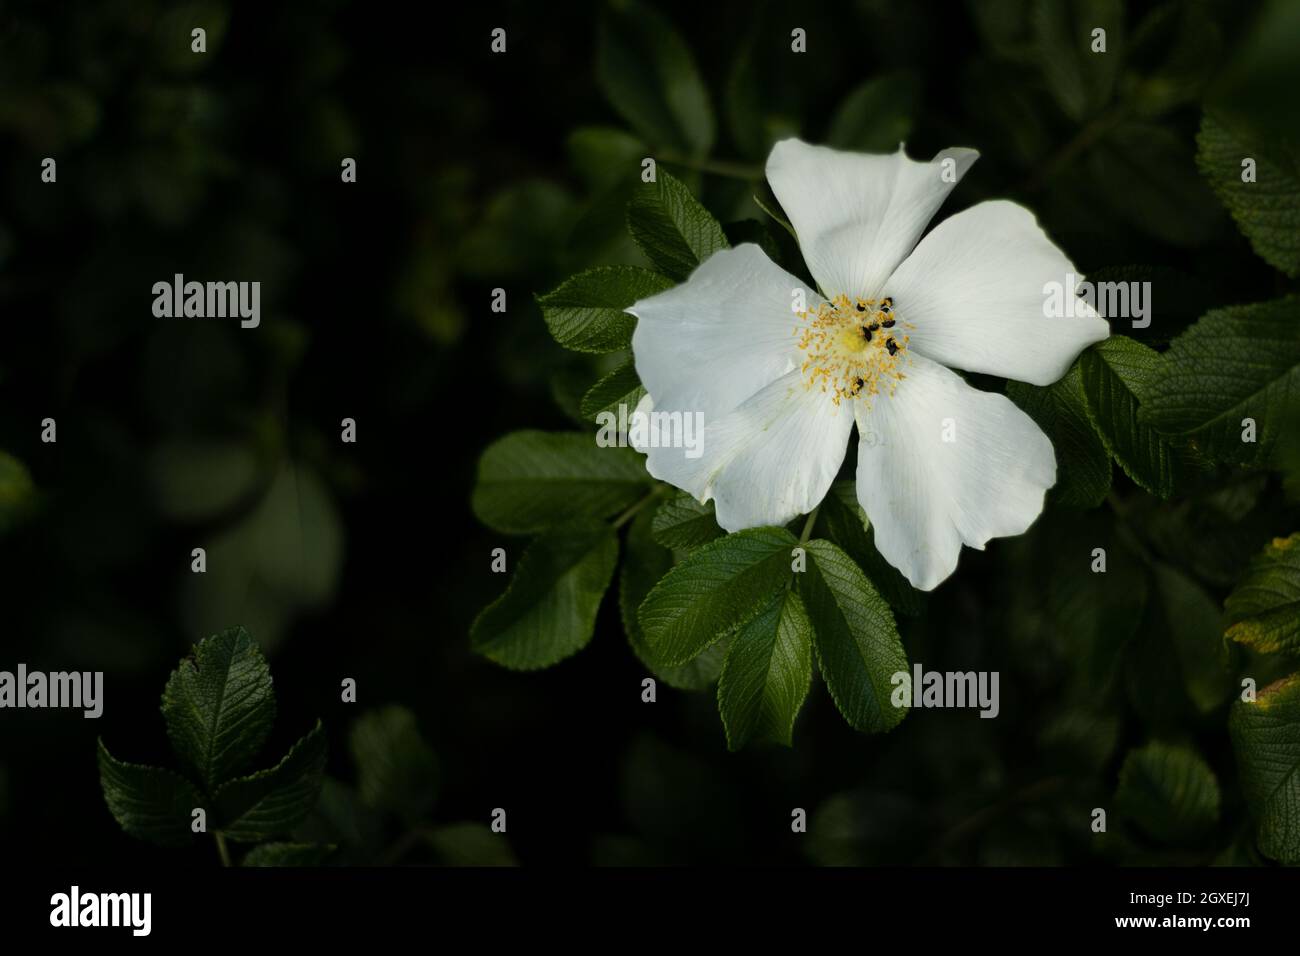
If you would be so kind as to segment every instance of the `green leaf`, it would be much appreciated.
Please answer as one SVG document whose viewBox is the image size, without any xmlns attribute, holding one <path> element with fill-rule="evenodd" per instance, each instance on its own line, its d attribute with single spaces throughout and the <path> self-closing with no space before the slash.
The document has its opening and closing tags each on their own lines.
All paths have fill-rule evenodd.
<svg viewBox="0 0 1300 956">
<path fill-rule="evenodd" d="M 695 198 L 685 185 L 665 170 L 659 169 L 655 182 L 641 185 L 628 205 L 628 225 L 632 236 L 658 272 L 678 282 L 685 281 L 696 268 L 718 250 L 728 248 L 728 242 L 720 224 Z"/>
<path fill-rule="evenodd" d="M 908 672 L 908 663 L 889 608 L 857 565 L 845 552 L 829 541 L 814 540 L 807 543 L 808 569 L 798 577 L 798 587 L 814 629 L 814 645 L 822 674 L 841 714 L 854 729 L 871 733 L 891 730 L 904 718 L 907 709 L 891 704 L 893 674 Z"/>
<path fill-rule="evenodd" d="M 713 502 L 701 504 L 690 493 L 678 490 L 660 505 L 654 515 L 652 524 L 654 540 L 666 548 L 690 551 L 727 534 L 717 524 Z"/>
<path fill-rule="evenodd" d="M 580 127 L 569 133 L 566 144 L 571 163 L 593 192 L 600 192 L 616 188 L 620 183 L 636 181 L 640 174 L 640 161 L 648 154 L 645 144 L 635 137 L 620 129 L 609 127 Z"/>
<path fill-rule="evenodd" d="M 1220 793 L 1218 783 L 1211 769 L 1195 751 L 1187 747 L 1154 742 L 1129 752 L 1120 770 L 1116 801 L 1122 814 L 1150 836 L 1160 842 L 1176 844 L 1190 841 L 1202 835 L 1218 822 L 1220 807 Z"/>
<path fill-rule="evenodd" d="M 896 612 L 911 616 L 919 615 L 924 608 L 924 594 L 912 587 L 905 577 L 882 556 L 874 545 L 874 532 L 864 511 L 857 499 L 856 485 L 853 480 L 835 481 L 821 504 L 818 519 L 827 539 L 842 549 L 862 568 L 873 585 Z"/>
<path fill-rule="evenodd" d="M 4 452 L 0 452 L 0 534 L 16 526 L 29 509 L 34 496 L 34 486 L 29 472 L 22 462 Z"/>
<path fill-rule="evenodd" d="M 618 265 L 596 267 L 572 276 L 551 292 L 541 296 L 537 300 L 550 333 L 560 345 L 575 351 L 599 354 L 629 349 L 636 319 L 624 310 L 637 302 L 670 288 L 673 284 L 670 280 L 654 272 L 634 266 Z"/>
<path fill-rule="evenodd" d="M 1150 348 L 1123 336 L 1113 336 L 1082 354 L 1079 364 L 1082 387 L 1089 417 L 1107 450 L 1133 480 L 1150 492 L 1164 498 L 1169 498 L 1186 469 L 1180 451 L 1165 437 L 1139 419 L 1138 412 L 1151 385 L 1160 372 L 1161 356 Z"/>
<path fill-rule="evenodd" d="M 1240 33 L 1230 56 L 1225 64 L 1216 64 L 1214 79 L 1206 96 L 1206 109 L 1216 117 L 1229 121 L 1234 132 L 1250 142 L 1267 143 L 1278 161 L 1286 161 L 1300 175 L 1300 100 L 1292 94 L 1300 85 L 1300 59 L 1295 56 L 1296 38 L 1300 33 L 1300 7 L 1289 0 L 1268 0 L 1250 19 L 1249 26 Z"/>
<path fill-rule="evenodd" d="M 709 154 L 715 136 L 715 123 L 708 94 L 689 50 L 667 19 L 648 5 L 632 0 L 620 0 L 602 17 L 597 38 L 596 69 L 598 85 L 611 104 L 632 127 L 656 149 L 672 149 L 695 159 Z"/>
<path fill-rule="evenodd" d="M 1300 275 L 1300 172 L 1288 164 L 1273 162 L 1258 149 L 1239 140 L 1223 125 L 1207 114 L 1203 118 L 1197 141 L 1197 162 L 1201 172 L 1259 256 L 1275 268 L 1294 278 Z M 1248 158 L 1255 160 L 1255 181 L 1243 182 L 1243 160 Z"/>
<path fill-rule="evenodd" d="M 192 840 L 192 811 L 203 806 L 203 799 L 196 788 L 182 776 L 167 770 L 119 761 L 109 753 L 101 739 L 98 743 L 98 762 L 101 787 L 110 812 L 124 831 L 130 835 L 162 846 L 181 847 L 189 845 Z"/>
<path fill-rule="evenodd" d="M 298 610 L 323 607 L 335 592 L 342 565 L 344 550 L 343 523 L 327 486 L 313 471 L 289 462 L 274 479 L 263 500 L 240 522 L 207 542 L 207 573 L 185 575 L 185 621 L 191 633 L 210 634 L 225 628 L 232 619 L 240 621 L 256 635 L 261 648 L 268 653 L 281 638 L 288 622 Z"/>
<path fill-rule="evenodd" d="M 812 673 L 812 628 L 799 595 L 790 589 L 777 592 L 767 607 L 740 629 L 731 641 L 718 686 L 718 703 L 730 750 L 737 750 L 752 738 L 768 739 L 790 747 L 794 722 L 809 690 Z"/>
<path fill-rule="evenodd" d="M 295 744 L 284 758 L 274 767 L 231 780 L 215 790 L 214 801 L 217 811 L 217 829 L 230 839 L 239 842 L 257 842 L 289 832 L 311 813 L 320 795 L 326 758 L 326 742 L 322 724 L 318 721 L 312 730 Z"/>
<path fill-rule="evenodd" d="M 334 845 L 302 843 L 275 842 L 255 846 L 244 858 L 240 866 L 247 867 L 316 867 L 322 865 L 336 849 Z"/>
<path fill-rule="evenodd" d="M 1265 461 L 1294 428 L 1300 410 L 1300 298 L 1294 295 L 1267 302 L 1212 310 L 1175 339 L 1147 383 L 1140 418 L 1166 434 L 1195 441 L 1198 451 L 1213 460 L 1248 464 Z M 1246 417 L 1256 422 L 1255 442 L 1243 441 Z"/>
<path fill-rule="evenodd" d="M 1229 719 L 1229 728 L 1240 771 L 1242 787 L 1248 805 L 1257 824 L 1256 839 L 1261 852 L 1273 859 L 1289 864 L 1300 863 L 1300 674 L 1295 674 L 1262 689 L 1254 702 L 1238 701 L 1233 704 Z"/>
<path fill-rule="evenodd" d="M 1163 664 L 1167 671 L 1172 664 L 1177 669 L 1188 697 L 1200 713 L 1207 714 L 1218 709 L 1232 692 L 1232 684 L 1228 675 L 1229 659 L 1222 640 L 1221 614 L 1216 602 L 1191 578 L 1170 566 L 1158 561 L 1152 563 L 1153 579 L 1160 597 L 1164 621 L 1162 629 L 1169 639 L 1175 660 L 1165 657 Z"/>
<path fill-rule="evenodd" d="M 629 644 L 638 658 L 657 678 L 674 687 L 690 690 L 698 690 L 711 685 L 718 679 L 725 655 L 725 641 L 718 642 L 684 665 L 671 667 L 657 660 L 647 643 L 636 611 L 651 590 L 673 566 L 673 553 L 652 538 L 652 519 L 649 511 L 642 511 L 633 521 L 628 532 L 626 544 L 627 553 L 620 572 L 619 601 L 622 620 Z"/>
<path fill-rule="evenodd" d="M 169 517 L 183 521 L 205 520 L 233 509 L 247 498 L 262 477 L 256 453 L 251 446 L 235 441 L 209 441 L 183 440 L 167 443 L 155 449 L 149 456 L 148 469 L 155 502 L 160 512 Z"/>
<path fill-rule="evenodd" d="M 788 582 L 796 539 L 787 529 L 766 527 L 740 531 L 700 547 L 673 569 L 654 587 L 637 612 L 649 647 L 656 658 L 671 666 L 685 664 L 723 636 L 731 634 L 761 611 L 774 591 Z"/>
<path fill-rule="evenodd" d="M 1067 507 L 1090 508 L 1098 506 L 1105 498 L 1112 485 L 1111 456 L 1088 416 L 1079 362 L 1061 379 L 1050 386 L 1041 387 L 1019 382 L 1007 382 L 1007 395 L 1039 425 L 1051 440 L 1057 459 L 1057 482 L 1049 494 L 1052 499 Z"/>
<path fill-rule="evenodd" d="M 646 392 L 638 377 L 634 362 L 630 359 L 592 385 L 582 398 L 580 409 L 583 418 L 593 422 L 602 412 L 609 412 L 617 417 L 620 405 L 625 406 L 629 418 Z"/>
<path fill-rule="evenodd" d="M 1079 121 L 1095 113 L 1108 103 L 1112 96 L 1122 56 L 1124 23 L 1123 8 L 1118 0 L 1076 0 L 1068 3 L 1057 0 L 1034 0 L 1032 16 L 1038 61 L 1048 87 L 1063 111 L 1071 120 Z M 1092 52 L 1092 32 L 1096 27 L 1106 30 L 1106 53 Z"/>
<path fill-rule="evenodd" d="M 536 538 L 523 553 L 512 581 L 506 592 L 479 614 L 470 631 L 473 650 L 506 667 L 523 671 L 548 667 L 582 649 L 592 638 L 598 608 L 613 575 L 618 558 L 618 540 L 610 525 L 588 521 L 556 529 Z"/>
<path fill-rule="evenodd" d="M 350 749 L 358 770 L 358 788 L 362 801 L 370 806 L 394 813 L 409 827 L 420 820 L 433 806 L 438 784 L 438 761 L 419 733 L 415 716 L 408 708 L 398 705 L 391 705 L 362 715 L 353 726 L 350 737 Z"/>
<path fill-rule="evenodd" d="M 826 144 L 840 149 L 866 152 L 894 152 L 902 142 L 910 137 L 914 117 L 919 107 L 922 87 L 919 76 L 907 70 L 870 78 L 853 90 L 840 105 L 831 119 L 826 139 Z"/>
<path fill-rule="evenodd" d="M 1199 99 L 1209 78 L 1216 72 L 1222 61 L 1222 35 L 1217 25 L 1200 5 L 1165 3 L 1146 16 L 1132 35 L 1129 60 L 1134 64 L 1157 64 L 1139 73 L 1135 72 L 1125 79 L 1123 95 L 1141 115 L 1159 116 L 1173 108 Z"/>
<path fill-rule="evenodd" d="M 1300 653 L 1300 532 L 1287 537 L 1275 539 L 1252 561 L 1243 578 L 1227 599 L 1225 606 L 1228 624 L 1226 635 L 1229 639 L 1263 653 L 1277 652 Z"/>
<path fill-rule="evenodd" d="M 246 629 L 239 626 L 204 639 L 195 647 L 193 656 L 182 661 L 170 678 L 163 693 L 162 710 L 174 751 L 209 791 L 246 768 L 261 750 L 275 720 L 275 702 L 270 671 L 264 656 Z"/>
<path fill-rule="evenodd" d="M 728 130 L 741 155 L 750 158 L 766 157 L 772 143 L 764 118 L 764 99 L 761 83 L 760 62 L 755 52 L 761 36 L 761 19 L 755 18 L 742 41 L 735 48 L 735 52 L 728 74 L 723 95 L 725 116 Z"/>
<path fill-rule="evenodd" d="M 484 524 L 504 533 L 531 533 L 580 519 L 612 517 L 644 496 L 653 482 L 640 455 L 627 447 L 600 447 L 592 434 L 519 431 L 503 436 L 486 449 L 479 462 L 472 502 L 474 513 Z"/>
<path fill-rule="evenodd" d="M 1160 124 L 1128 120 L 1115 126 L 1086 153 L 1080 172 L 1086 175 L 1090 202 L 1105 208 L 1134 229 L 1172 245 L 1195 246 L 1217 238 L 1224 230 L 1223 215 L 1213 200 L 1211 191 L 1197 171 L 1193 151 L 1185 136 Z M 1109 59 L 1109 53 L 1097 59 Z"/>
<path fill-rule="evenodd" d="M 505 834 L 494 833 L 487 825 L 466 822 L 435 827 L 425 834 L 425 838 L 444 866 L 465 867 L 511 867 L 519 864 Z"/>
</svg>

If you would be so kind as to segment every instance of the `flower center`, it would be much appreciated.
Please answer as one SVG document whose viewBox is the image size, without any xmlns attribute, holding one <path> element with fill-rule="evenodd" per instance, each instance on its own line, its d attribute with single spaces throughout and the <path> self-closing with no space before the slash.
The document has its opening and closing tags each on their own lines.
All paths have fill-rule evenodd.
<svg viewBox="0 0 1300 956">
<path fill-rule="evenodd" d="M 795 331 L 798 348 L 807 354 L 801 367 L 807 388 L 818 386 L 838 406 L 845 397 L 869 399 L 881 393 L 891 394 L 904 376 L 902 370 L 908 338 L 903 329 L 912 327 L 898 319 L 890 296 L 879 300 L 853 299 L 841 294 L 829 302 L 823 302 L 817 309 L 796 313 L 801 322 Z"/>
</svg>

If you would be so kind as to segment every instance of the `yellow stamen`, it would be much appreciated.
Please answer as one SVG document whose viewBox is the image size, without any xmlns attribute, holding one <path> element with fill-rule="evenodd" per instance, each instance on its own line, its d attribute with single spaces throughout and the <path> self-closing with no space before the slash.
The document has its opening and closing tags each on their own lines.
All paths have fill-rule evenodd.
<svg viewBox="0 0 1300 956">
<path fill-rule="evenodd" d="M 891 299 L 853 299 L 840 295 L 814 309 L 798 313 L 797 346 L 806 356 L 801 366 L 806 389 L 817 385 L 821 391 L 831 394 L 833 403 L 837 405 L 846 397 L 869 401 L 880 393 L 891 394 L 904 376 L 902 371 L 909 336 L 903 331 L 912 327 L 898 318 Z"/>
</svg>

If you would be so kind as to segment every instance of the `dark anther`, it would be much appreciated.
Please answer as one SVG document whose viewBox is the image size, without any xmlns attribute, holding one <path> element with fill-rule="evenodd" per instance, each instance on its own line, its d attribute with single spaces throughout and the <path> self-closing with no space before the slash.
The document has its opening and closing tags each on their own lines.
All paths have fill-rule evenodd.
<svg viewBox="0 0 1300 956">
<path fill-rule="evenodd" d="M 887 340 L 886 345 L 888 351 L 891 356 L 895 355 L 899 349 L 897 342 L 892 337 Z"/>
<path fill-rule="evenodd" d="M 892 307 L 892 297 L 886 297 L 881 301 L 882 308 L 888 308 Z"/>
<path fill-rule="evenodd" d="M 865 307 L 861 302 L 856 305 L 857 312 L 865 312 Z"/>
<path fill-rule="evenodd" d="M 867 327 L 868 331 L 873 332 L 880 328 L 880 324 L 873 322 Z"/>
<path fill-rule="evenodd" d="M 862 327 L 861 329 L 863 337 L 866 342 L 871 340 L 873 328 L 869 327 Z"/>
<path fill-rule="evenodd" d="M 859 377 L 854 380 L 854 391 L 856 392 L 861 390 L 865 384 L 863 379 Z"/>
<path fill-rule="evenodd" d="M 884 328 L 891 328 L 895 326 L 897 320 L 890 318 L 885 320 L 882 324 Z"/>
</svg>

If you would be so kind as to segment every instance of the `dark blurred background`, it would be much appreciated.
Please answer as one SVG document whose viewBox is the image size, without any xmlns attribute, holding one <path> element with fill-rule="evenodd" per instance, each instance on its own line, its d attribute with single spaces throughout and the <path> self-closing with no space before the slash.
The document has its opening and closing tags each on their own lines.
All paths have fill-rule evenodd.
<svg viewBox="0 0 1300 956">
<path fill-rule="evenodd" d="M 93 753 L 97 734 L 127 761 L 169 763 L 158 699 L 168 674 L 197 639 L 245 623 L 270 656 L 280 707 L 271 749 L 281 752 L 319 715 L 331 736 L 330 775 L 350 780 L 346 731 L 361 710 L 397 701 L 412 709 L 442 768 L 434 819 L 486 822 L 493 807 L 508 809 L 510 843 L 522 863 L 630 862 L 1072 863 L 1250 857 L 1222 713 L 1231 677 L 1192 686 L 1149 641 L 1172 639 L 1149 567 L 1128 556 L 1145 548 L 1184 577 L 1212 618 L 1241 566 L 1271 535 L 1293 530 L 1294 509 L 1271 479 L 1235 475 L 1205 492 L 1233 496 L 1218 512 L 1197 497 L 1156 509 L 1117 470 L 1116 507 L 1048 514 L 1026 537 L 963 553 L 960 571 L 901 626 L 910 658 L 932 668 L 1001 671 L 1002 717 L 919 711 L 883 739 L 854 734 L 815 686 L 795 731 L 795 747 L 727 753 L 712 694 L 661 690 L 657 705 L 640 703 L 641 666 L 626 645 L 612 592 L 590 647 L 550 671 L 512 674 L 469 652 L 468 625 L 505 584 L 488 570 L 491 548 L 509 543 L 477 524 L 468 505 L 478 453 L 509 429 L 572 429 L 575 400 L 608 364 L 564 352 L 550 339 L 532 298 L 587 264 L 643 261 L 623 229 L 622 206 L 654 144 L 574 130 L 627 127 L 596 82 L 598 3 L 429 6 L 331 2 L 238 3 L 107 0 L 84 4 L 0 4 L 0 669 L 104 670 L 107 702 L 98 722 L 57 710 L 0 712 L 0 855 L 66 861 L 213 865 L 213 847 L 164 852 L 122 835 L 102 802 Z M 1127 269 L 1154 282 L 1158 322 L 1132 335 L 1158 345 L 1214 305 L 1272 297 L 1285 286 L 1252 251 L 1196 172 L 1195 141 L 1204 96 L 1247 41 L 1258 10 L 1241 2 L 1100 4 L 970 3 L 670 3 L 656 4 L 694 55 L 718 115 L 713 160 L 742 167 L 739 176 L 672 164 L 723 222 L 763 216 L 750 200 L 767 147 L 783 134 L 883 150 L 905 138 L 914 157 L 961 144 L 984 154 L 940 215 L 996 195 L 1025 201 L 1085 274 Z M 1138 833 L 1093 840 L 1087 811 L 1108 801 L 1124 751 L 1157 735 L 1195 742 L 1224 785 L 1222 825 L 1194 847 L 1154 847 Z M 261 281 L 262 323 L 153 318 L 151 285 L 179 271 L 188 278 Z M 1072 61 L 1071 25 L 1109 17 L 1108 79 Z M 1114 541 L 1107 591 L 1066 567 L 1071 555 Z M 1237 529 L 1226 546 L 1205 530 L 1221 514 Z M 810 812 L 810 834 L 790 833 L 793 807 Z M 790 54 L 790 29 L 807 29 L 809 53 Z M 190 574 L 190 550 L 207 548 L 208 573 Z M 340 681 L 357 679 L 359 703 L 340 703 Z M 507 28 L 507 53 L 489 52 L 490 30 Z M 207 29 L 207 54 L 190 53 L 192 27 Z M 341 158 L 357 159 L 357 183 L 340 183 Z M 57 419 L 58 444 L 40 442 L 45 417 Z M 45 156 L 57 159 L 57 184 L 39 180 Z M 342 418 L 357 420 L 357 443 L 340 442 Z M 495 287 L 507 290 L 508 314 L 489 309 Z M 1130 677 L 1148 659 L 1152 680 Z"/>
</svg>

